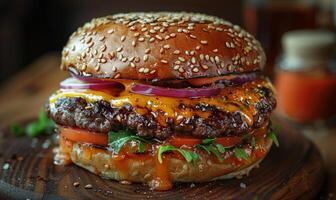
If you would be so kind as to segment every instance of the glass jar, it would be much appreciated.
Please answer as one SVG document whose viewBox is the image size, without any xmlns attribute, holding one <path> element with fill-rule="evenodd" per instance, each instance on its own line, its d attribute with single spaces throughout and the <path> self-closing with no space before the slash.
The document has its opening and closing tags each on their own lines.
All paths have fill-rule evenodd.
<svg viewBox="0 0 336 200">
<path fill-rule="evenodd" d="M 256 36 L 256 38 L 260 41 L 266 52 L 267 58 L 267 64 L 264 72 L 269 76 L 273 76 L 273 72 L 276 58 L 281 50 L 281 38 L 284 33 L 291 30 L 302 29 L 313 29 L 317 27 L 318 0 L 245 0 L 243 15 L 244 15 L 244 25 L 247 31 Z"/>
<path fill-rule="evenodd" d="M 278 113 L 292 120 L 303 123 L 310 123 L 319 120 L 326 120 L 336 115 L 336 63 L 333 55 L 336 38 L 334 33 L 327 31 L 322 31 L 302 30 L 289 32 L 284 35 L 282 39 L 283 51 L 283 55 L 277 62 L 277 66 L 275 76 L 275 84 L 277 91 L 277 102 L 278 100 L 277 113 Z"/>
</svg>

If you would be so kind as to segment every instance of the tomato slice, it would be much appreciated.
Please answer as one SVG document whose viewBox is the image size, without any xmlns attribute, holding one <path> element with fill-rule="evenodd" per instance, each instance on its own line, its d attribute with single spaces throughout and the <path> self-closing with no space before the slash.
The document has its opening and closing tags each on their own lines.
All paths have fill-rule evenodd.
<svg viewBox="0 0 336 200">
<path fill-rule="evenodd" d="M 225 147 L 229 147 L 234 146 L 240 143 L 242 138 L 237 136 L 233 136 L 229 137 L 225 137 L 219 138 L 216 139 L 216 143 L 220 144 Z"/>
<path fill-rule="evenodd" d="M 103 133 L 89 132 L 89 131 L 73 128 L 61 127 L 59 128 L 60 132 L 61 136 L 62 136 L 71 141 L 86 143 L 94 144 L 102 146 L 107 146 L 108 142 L 108 135 Z"/>
<path fill-rule="evenodd" d="M 169 139 L 168 143 L 176 147 L 181 147 L 183 145 L 190 147 L 192 147 L 196 145 L 201 143 L 202 140 L 200 139 L 188 137 L 181 137 L 173 136 Z"/>
</svg>

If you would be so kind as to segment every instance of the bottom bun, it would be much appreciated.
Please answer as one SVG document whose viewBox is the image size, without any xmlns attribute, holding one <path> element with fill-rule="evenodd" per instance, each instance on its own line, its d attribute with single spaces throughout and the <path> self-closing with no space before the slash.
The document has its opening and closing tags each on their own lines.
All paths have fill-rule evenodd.
<svg viewBox="0 0 336 200">
<path fill-rule="evenodd" d="M 185 159 L 170 157 L 171 156 L 164 157 L 164 161 L 161 165 L 157 160 L 157 156 L 149 155 L 135 155 L 131 156 L 127 155 L 113 155 L 108 150 L 102 149 L 85 144 L 77 143 L 72 144 L 69 152 L 72 162 L 104 178 L 122 181 L 146 183 L 150 183 L 159 179 L 169 179 L 169 182 L 204 182 L 219 179 L 225 179 L 242 176 L 249 173 L 250 170 L 259 164 L 268 152 L 273 142 L 267 138 L 262 138 L 258 147 L 262 149 L 264 153 L 260 156 L 255 156 L 255 154 L 250 154 L 248 160 L 244 160 L 237 163 L 233 161 L 229 162 L 218 162 L 216 158 L 212 157 L 207 154 L 199 154 L 199 159 L 197 163 L 188 163 Z"/>
</svg>

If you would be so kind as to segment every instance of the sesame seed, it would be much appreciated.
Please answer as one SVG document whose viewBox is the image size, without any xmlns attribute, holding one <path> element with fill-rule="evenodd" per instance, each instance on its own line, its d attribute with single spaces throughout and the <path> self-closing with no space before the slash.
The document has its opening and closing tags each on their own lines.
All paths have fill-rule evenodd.
<svg viewBox="0 0 336 200">
<path fill-rule="evenodd" d="M 143 73 L 148 73 L 149 72 L 149 68 L 144 68 Z"/>
<path fill-rule="evenodd" d="M 205 55 L 205 60 L 209 61 L 210 57 L 209 55 Z"/>
<path fill-rule="evenodd" d="M 200 43 L 206 45 L 204 44 L 208 44 L 209 43 L 205 40 L 201 40 Z"/>
<path fill-rule="evenodd" d="M 205 32 L 209 32 L 209 30 L 205 28 L 203 28 L 201 29 Z"/>
<path fill-rule="evenodd" d="M 198 38 L 194 35 L 190 34 L 189 36 L 194 39 Z"/>
<path fill-rule="evenodd" d="M 100 69 L 100 64 L 97 64 L 94 69 L 96 69 L 94 70 L 98 72 Z"/>
<path fill-rule="evenodd" d="M 145 38 L 141 37 L 137 39 L 139 40 L 138 41 L 142 42 L 146 39 Z"/>
<path fill-rule="evenodd" d="M 69 52 L 66 48 L 62 53 L 63 53 L 63 56 L 68 56 Z"/>
<path fill-rule="evenodd" d="M 203 64 L 200 66 L 204 69 L 209 69 L 209 67 L 207 65 Z"/>
<path fill-rule="evenodd" d="M 115 53 L 116 52 L 112 51 L 109 53 L 108 54 L 109 59 L 113 59 L 115 57 Z"/>
<path fill-rule="evenodd" d="M 104 58 L 101 58 L 100 61 L 102 63 L 106 63 L 108 61 Z"/>
<path fill-rule="evenodd" d="M 170 49 L 170 45 L 168 44 L 167 44 L 162 47 L 165 49 Z"/>
<path fill-rule="evenodd" d="M 143 60 L 146 61 L 148 60 L 149 56 L 147 54 L 143 56 Z"/>
<path fill-rule="evenodd" d="M 218 52 L 218 49 L 213 49 L 213 52 L 216 53 Z"/>
<path fill-rule="evenodd" d="M 181 61 L 177 60 L 174 62 L 174 63 L 178 65 L 181 64 Z"/>
<path fill-rule="evenodd" d="M 124 42 L 126 38 L 127 37 L 123 35 L 121 38 L 121 42 Z"/>
<path fill-rule="evenodd" d="M 105 44 L 103 44 L 100 49 L 103 53 L 106 49 L 107 48 Z"/>
<path fill-rule="evenodd" d="M 155 37 L 154 39 L 153 37 L 149 39 L 149 43 L 150 41 L 151 43 L 155 41 Z"/>
<path fill-rule="evenodd" d="M 93 51 L 93 55 L 97 55 L 98 53 L 98 52 L 95 48 Z"/>
<path fill-rule="evenodd" d="M 148 30 L 145 26 L 144 28 L 141 29 L 142 32 L 144 32 Z"/>
<path fill-rule="evenodd" d="M 186 60 L 182 57 L 178 57 L 178 61 L 179 59 L 182 63 L 183 62 Z"/>
<path fill-rule="evenodd" d="M 117 71 L 117 68 L 114 66 L 112 66 L 112 71 L 115 72 Z"/>
<path fill-rule="evenodd" d="M 199 72 L 199 69 L 196 67 L 191 70 L 196 73 Z"/>
<path fill-rule="evenodd" d="M 188 50 L 186 50 L 185 53 L 186 55 L 190 55 Z"/>
<path fill-rule="evenodd" d="M 133 56 L 132 56 L 127 59 L 131 62 L 133 62 L 135 57 Z"/>
<path fill-rule="evenodd" d="M 75 187 L 77 187 L 81 184 L 78 182 L 74 182 L 73 185 Z"/>
<path fill-rule="evenodd" d="M 154 74 L 156 71 L 157 70 L 154 70 L 150 71 L 150 74 Z"/>
<path fill-rule="evenodd" d="M 196 45 L 196 50 L 200 50 L 201 48 L 202 47 L 198 45 L 197 47 Z"/>
<path fill-rule="evenodd" d="M 136 29 L 136 27 L 135 26 L 131 26 L 130 29 L 131 31 L 135 31 Z"/>
<path fill-rule="evenodd" d="M 86 57 L 86 52 L 82 52 L 82 54 L 81 55 L 83 59 Z"/>
<path fill-rule="evenodd" d="M 153 29 L 152 29 L 148 31 L 153 34 L 157 32 Z"/>
<path fill-rule="evenodd" d="M 213 31 L 216 27 L 213 26 L 209 24 L 208 27 L 209 29 L 213 29 Z"/>
<path fill-rule="evenodd" d="M 130 64 L 132 68 L 135 68 L 135 66 L 136 68 L 135 63 L 131 62 Z"/>
<path fill-rule="evenodd" d="M 102 58 L 104 54 L 100 53 L 98 57 L 100 60 Z"/>
<path fill-rule="evenodd" d="M 143 73 L 144 69 L 142 66 L 138 71 L 138 72 Z"/>
<path fill-rule="evenodd" d="M 120 55 L 119 53 L 118 58 L 120 61 L 122 60 L 124 56 L 121 54 Z"/>
<path fill-rule="evenodd" d="M 170 36 L 171 37 L 173 38 L 177 36 L 176 35 L 175 33 L 171 33 Z"/>
<path fill-rule="evenodd" d="M 116 49 L 117 52 L 121 52 L 123 50 L 123 46 L 121 46 Z"/>
<path fill-rule="evenodd" d="M 204 54 L 200 54 L 199 56 L 201 60 L 204 60 Z"/>
<path fill-rule="evenodd" d="M 99 41 L 103 41 L 105 38 L 105 36 L 101 36 L 99 39 Z"/>
<path fill-rule="evenodd" d="M 234 25 L 233 28 L 233 29 L 237 31 L 241 31 L 241 29 L 238 25 Z"/>
<path fill-rule="evenodd" d="M 191 63 L 196 64 L 196 58 L 194 57 L 191 58 Z"/>
<path fill-rule="evenodd" d="M 181 73 L 185 72 L 183 71 L 185 70 L 181 67 L 177 70 Z"/>
<path fill-rule="evenodd" d="M 82 71 L 85 71 L 87 69 L 87 65 L 85 64 L 83 64 L 82 67 Z"/>
<path fill-rule="evenodd" d="M 217 56 L 215 56 L 215 60 L 218 64 L 220 62 L 220 58 Z"/>
<path fill-rule="evenodd" d="M 85 42 L 88 44 L 92 41 L 92 37 L 88 38 L 89 39 Z"/>
<path fill-rule="evenodd" d="M 94 44 L 94 42 L 92 42 L 88 44 L 88 48 L 91 48 Z M 74 51 L 74 50 L 73 49 L 73 51 Z"/>
<path fill-rule="evenodd" d="M 225 42 L 225 45 L 227 48 L 231 48 L 231 44 L 230 46 L 229 42 Z"/>
<path fill-rule="evenodd" d="M 111 29 L 106 32 L 109 34 L 111 34 L 115 32 L 113 31 L 115 30 Z"/>
<path fill-rule="evenodd" d="M 221 73 L 219 69 L 217 71 L 218 75 L 221 75 Z"/>
<path fill-rule="evenodd" d="M 137 63 L 140 62 L 140 58 L 139 57 L 135 57 L 134 61 Z"/>
<path fill-rule="evenodd" d="M 170 39 L 170 36 L 168 35 L 166 35 L 164 39 L 166 40 Z"/>
<path fill-rule="evenodd" d="M 123 57 L 125 58 L 121 58 L 123 59 L 120 61 L 125 62 L 129 59 L 127 57 Z"/>
<path fill-rule="evenodd" d="M 215 63 L 215 61 L 214 57 L 211 56 L 210 59 L 211 62 L 214 63 Z"/>
<path fill-rule="evenodd" d="M 162 54 L 164 53 L 164 49 L 162 48 L 160 48 L 160 52 L 159 50 L 160 54 Z"/>
<path fill-rule="evenodd" d="M 159 35 L 155 35 L 155 39 L 156 38 L 159 40 L 163 40 L 163 38 Z"/>
<path fill-rule="evenodd" d="M 167 64 L 169 62 L 167 60 L 163 60 L 162 58 L 161 63 Z"/>
<path fill-rule="evenodd" d="M 217 27 L 216 30 L 220 32 L 224 31 L 223 30 L 223 28 Z"/>
<path fill-rule="evenodd" d="M 134 37 L 137 37 L 141 34 L 139 32 L 135 32 L 134 35 Z"/>
<path fill-rule="evenodd" d="M 175 70 L 177 70 L 181 67 L 179 65 L 175 65 L 173 68 Z"/>
<path fill-rule="evenodd" d="M 119 73 L 115 75 L 114 78 L 116 79 L 120 77 L 122 75 Z"/>
<path fill-rule="evenodd" d="M 136 45 L 136 41 L 132 41 L 132 46 L 135 47 Z"/>
</svg>

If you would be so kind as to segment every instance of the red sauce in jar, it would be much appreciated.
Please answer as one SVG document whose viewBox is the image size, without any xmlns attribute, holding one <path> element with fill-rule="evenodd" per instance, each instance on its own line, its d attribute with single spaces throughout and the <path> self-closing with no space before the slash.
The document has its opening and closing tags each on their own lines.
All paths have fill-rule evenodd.
<svg viewBox="0 0 336 200">
<path fill-rule="evenodd" d="M 279 70 L 276 77 L 275 84 L 277 92 L 277 108 L 280 113 L 284 114 L 290 118 L 303 123 L 313 121 L 319 119 L 325 119 L 336 114 L 336 75 L 324 73 L 318 75 L 314 74 L 308 74 L 305 72 L 296 72 L 281 70 Z"/>
</svg>

